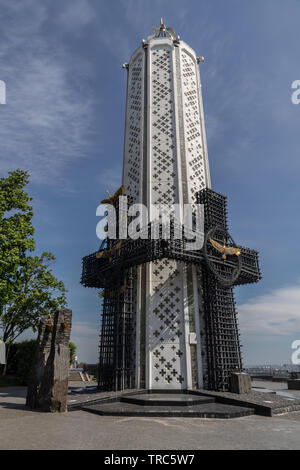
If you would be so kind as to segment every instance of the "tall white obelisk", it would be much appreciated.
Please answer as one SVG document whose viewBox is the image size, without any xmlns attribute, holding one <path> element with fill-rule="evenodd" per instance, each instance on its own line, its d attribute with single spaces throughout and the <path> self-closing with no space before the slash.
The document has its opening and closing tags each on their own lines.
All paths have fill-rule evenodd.
<svg viewBox="0 0 300 470">
<path fill-rule="evenodd" d="M 198 65 L 201 60 L 190 46 L 177 37 L 171 28 L 167 28 L 161 20 L 160 26 L 133 54 L 128 64 L 124 64 L 128 71 L 124 155 L 123 168 L 123 182 L 127 193 L 136 202 L 144 203 L 148 208 L 152 204 L 180 204 L 195 203 L 195 192 L 210 186 L 210 180 L 199 69 Z M 201 387 L 206 370 L 205 349 L 201 341 L 204 325 L 201 295 L 201 288 L 195 266 L 188 266 L 181 262 L 165 259 L 152 262 L 139 267 L 135 292 L 136 337 L 136 388 L 163 389 L 183 389 Z"/>
</svg>

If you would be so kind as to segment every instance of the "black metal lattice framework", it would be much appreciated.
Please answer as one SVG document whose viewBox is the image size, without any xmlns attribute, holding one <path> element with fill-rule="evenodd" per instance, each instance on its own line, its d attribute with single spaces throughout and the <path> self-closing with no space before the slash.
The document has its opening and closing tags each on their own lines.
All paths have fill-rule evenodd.
<svg viewBox="0 0 300 470">
<path fill-rule="evenodd" d="M 105 288 L 101 293 L 103 300 L 101 329 L 99 351 L 99 367 L 98 388 L 102 390 L 120 390 L 133 388 L 134 384 L 135 354 L 135 320 L 133 312 L 134 285 L 136 277 L 136 268 L 131 266 L 126 268 L 124 265 L 119 264 L 113 268 L 113 274 L 112 278 L 108 278 L 110 282 L 101 283 L 96 286 Z M 114 251 L 120 240 L 118 240 L 107 237 L 102 244 L 99 251 L 105 252 Z M 118 197 L 112 200 L 116 216 L 116 230 L 120 224 L 119 199 Z M 108 263 L 111 263 L 112 259 L 108 258 Z M 129 203 L 133 203 L 129 197 Z"/>
<path fill-rule="evenodd" d="M 133 289 L 137 266 L 158 259 L 169 258 L 198 266 L 199 280 L 202 289 L 205 329 L 203 341 L 207 365 L 207 373 L 204 378 L 204 388 L 218 390 L 228 390 L 230 372 L 242 369 L 240 345 L 233 290 L 233 286 L 256 282 L 261 278 L 258 262 L 258 252 L 244 247 L 239 247 L 241 251 L 238 274 L 231 283 L 230 277 L 235 268 L 233 256 L 221 261 L 220 257 L 206 241 L 203 249 L 196 251 L 187 249 L 187 240 L 184 235 L 180 240 L 174 234 L 183 228 L 171 224 L 171 237 L 168 241 L 162 238 L 163 226 L 158 224 L 159 238 L 155 240 L 150 238 L 151 224 L 147 227 L 149 239 L 127 240 L 107 240 L 106 247 L 101 247 L 101 251 L 87 256 L 83 258 L 82 284 L 87 287 L 104 288 L 104 292 L 100 354 L 99 387 L 106 390 L 117 390 L 134 387 L 135 324 L 133 307 L 134 289 Z M 215 227 L 222 227 L 221 232 L 226 233 L 227 243 L 232 243 L 228 230 L 226 197 L 210 189 L 206 188 L 197 194 L 197 203 L 204 204 L 204 230 L 207 235 Z M 213 230 L 216 235 L 219 230 Z"/>
<path fill-rule="evenodd" d="M 216 279 L 215 272 L 209 269 L 209 262 L 202 264 L 201 272 L 203 295 L 203 305 L 205 316 L 205 351 L 207 358 L 207 374 L 204 378 L 204 385 L 207 389 L 228 391 L 230 374 L 234 371 L 242 371 L 242 363 L 240 337 L 237 322 L 237 314 L 234 297 L 233 285 L 241 284 L 238 279 L 230 285 L 223 285 Z M 207 235 L 215 227 L 222 227 L 228 234 L 227 202 L 225 196 L 209 189 L 204 189 L 197 194 L 197 203 L 204 204 L 204 230 Z M 240 259 L 243 276 L 243 283 L 257 282 L 261 277 L 258 261 L 258 253 L 242 246 Z M 224 262 L 218 265 L 220 278 L 225 276 L 228 263 Z"/>
<path fill-rule="evenodd" d="M 135 324 L 133 316 L 133 288 L 135 277 L 135 268 L 130 268 L 121 272 L 119 277 L 115 281 L 113 286 L 105 288 L 103 294 L 103 306 L 100 345 L 99 376 L 98 385 L 100 389 L 107 390 L 120 390 L 134 387 L 134 352 Z"/>
<path fill-rule="evenodd" d="M 241 370 L 242 364 L 239 336 L 237 324 L 234 296 L 232 287 L 225 287 L 216 282 L 215 277 L 206 264 L 202 264 L 202 271 L 203 304 L 205 315 L 205 341 L 207 360 L 207 376 L 204 377 L 204 386 L 209 389 L 224 390 L 228 389 L 228 384 L 230 373 L 235 370 Z M 197 194 L 197 202 L 204 205 L 204 230 L 206 234 L 214 227 L 221 226 L 228 232 L 227 210 L 226 197 L 210 190 L 206 189 Z"/>
</svg>

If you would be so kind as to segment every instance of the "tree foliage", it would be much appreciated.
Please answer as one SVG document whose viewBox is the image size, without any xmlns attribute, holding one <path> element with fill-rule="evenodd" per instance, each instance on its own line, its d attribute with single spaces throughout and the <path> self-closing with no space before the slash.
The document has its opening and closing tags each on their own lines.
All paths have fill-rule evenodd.
<svg viewBox="0 0 300 470">
<path fill-rule="evenodd" d="M 29 373 L 33 364 L 35 354 L 38 342 L 37 343 L 37 339 L 33 339 L 27 340 L 21 342 L 17 342 L 11 345 L 9 353 L 8 362 L 8 366 L 7 373 L 16 377 L 17 380 L 20 385 L 27 385 L 28 381 Z M 74 360 L 76 348 L 74 343 L 70 342 L 69 344 L 70 352 L 70 365 Z"/>
<path fill-rule="evenodd" d="M 10 293 L 9 298 L 3 310 L 0 321 L 3 332 L 3 341 L 12 343 L 25 329 L 31 328 L 35 331 L 39 324 L 41 316 L 46 315 L 66 305 L 66 290 L 62 281 L 58 281 L 52 273 L 50 267 L 51 263 L 56 258 L 50 253 L 45 252 L 40 256 L 27 256 L 22 260 L 22 264 L 13 276 L 13 286 Z"/>
<path fill-rule="evenodd" d="M 28 378 L 30 370 L 32 366 L 33 361 L 37 345 L 37 339 L 32 339 L 24 341 L 20 342 L 17 342 L 11 345 L 9 352 L 8 361 L 8 368 L 7 373 L 16 377 L 20 385 L 27 385 Z"/>
<path fill-rule="evenodd" d="M 30 204 L 31 198 L 24 188 L 29 183 L 29 176 L 27 172 L 19 169 L 9 173 L 8 178 L 0 178 L 0 325 L 3 335 L 3 340 L 8 346 L 24 331 L 29 328 L 36 330 L 42 315 L 47 315 L 57 309 L 66 306 L 66 290 L 62 281 L 58 281 L 52 273 L 50 266 L 55 260 L 55 255 L 45 251 L 41 256 L 31 254 L 35 250 L 34 229 L 32 224 L 33 210 Z"/>
<path fill-rule="evenodd" d="M 27 171 L 18 170 L 11 172 L 7 178 L 0 178 L 0 315 L 4 306 L 10 299 L 12 293 L 14 277 L 22 264 L 27 251 L 32 252 L 35 248 L 35 244 L 33 236 L 34 230 L 31 220 L 33 216 L 32 206 L 29 203 L 32 199 L 24 189 L 30 180 Z"/>
<path fill-rule="evenodd" d="M 72 342 L 69 343 L 70 353 L 70 366 L 74 363 L 75 359 L 76 351 L 76 345 Z"/>
</svg>

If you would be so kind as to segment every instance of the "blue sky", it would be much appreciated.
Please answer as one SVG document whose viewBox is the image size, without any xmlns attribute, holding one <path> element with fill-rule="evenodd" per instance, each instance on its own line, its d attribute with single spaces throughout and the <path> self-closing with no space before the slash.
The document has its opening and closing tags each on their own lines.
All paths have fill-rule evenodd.
<svg viewBox="0 0 300 470">
<path fill-rule="evenodd" d="M 73 310 L 72 339 L 77 343 L 79 360 L 93 362 L 97 360 L 100 308 L 96 290 L 85 289 L 80 285 L 81 257 L 97 249 L 99 244 L 95 231 L 97 220 L 95 211 L 107 188 L 112 192 L 121 184 L 126 73 L 121 67 L 141 41 L 149 35 L 162 16 L 166 24 L 171 27 L 205 59 L 201 69 L 208 148 L 213 189 L 228 196 L 230 230 L 236 242 L 259 250 L 264 279 L 259 284 L 236 288 L 245 364 L 290 362 L 292 340 L 300 339 L 300 284 L 299 241 L 300 157 L 300 106 L 291 103 L 291 82 L 300 79 L 299 19 L 300 15 L 300 0 L 258 0 L 187 0 L 183 1 L 147 0 L 42 0 L 0 0 L 1 17 L 0 46 L 0 80 L 5 80 L 7 91 L 7 105 L 0 105 L 0 176 L 18 167 L 29 170 L 31 177 L 29 190 L 34 199 L 37 251 L 50 250 L 56 255 L 55 275 L 64 281 L 68 290 L 69 307 Z"/>
</svg>

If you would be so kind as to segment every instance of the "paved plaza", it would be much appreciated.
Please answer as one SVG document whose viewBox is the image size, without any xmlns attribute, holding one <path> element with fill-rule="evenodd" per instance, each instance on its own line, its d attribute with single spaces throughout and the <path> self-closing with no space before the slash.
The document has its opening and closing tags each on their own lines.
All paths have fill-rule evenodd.
<svg viewBox="0 0 300 470">
<path fill-rule="evenodd" d="M 119 417 L 101 416 L 81 411 L 74 411 L 66 413 L 45 413 L 30 411 L 24 408 L 26 389 L 22 387 L 0 388 L 0 449 L 84 449 L 135 450 L 140 449 L 159 450 L 176 449 L 180 450 L 201 449 L 300 449 L 300 412 L 278 415 L 271 418 L 256 415 L 230 419 L 173 418 Z M 274 384 L 273 389 L 285 389 L 287 384 Z M 269 387 L 273 384 L 269 382 L 262 383 L 256 385 Z"/>
</svg>

